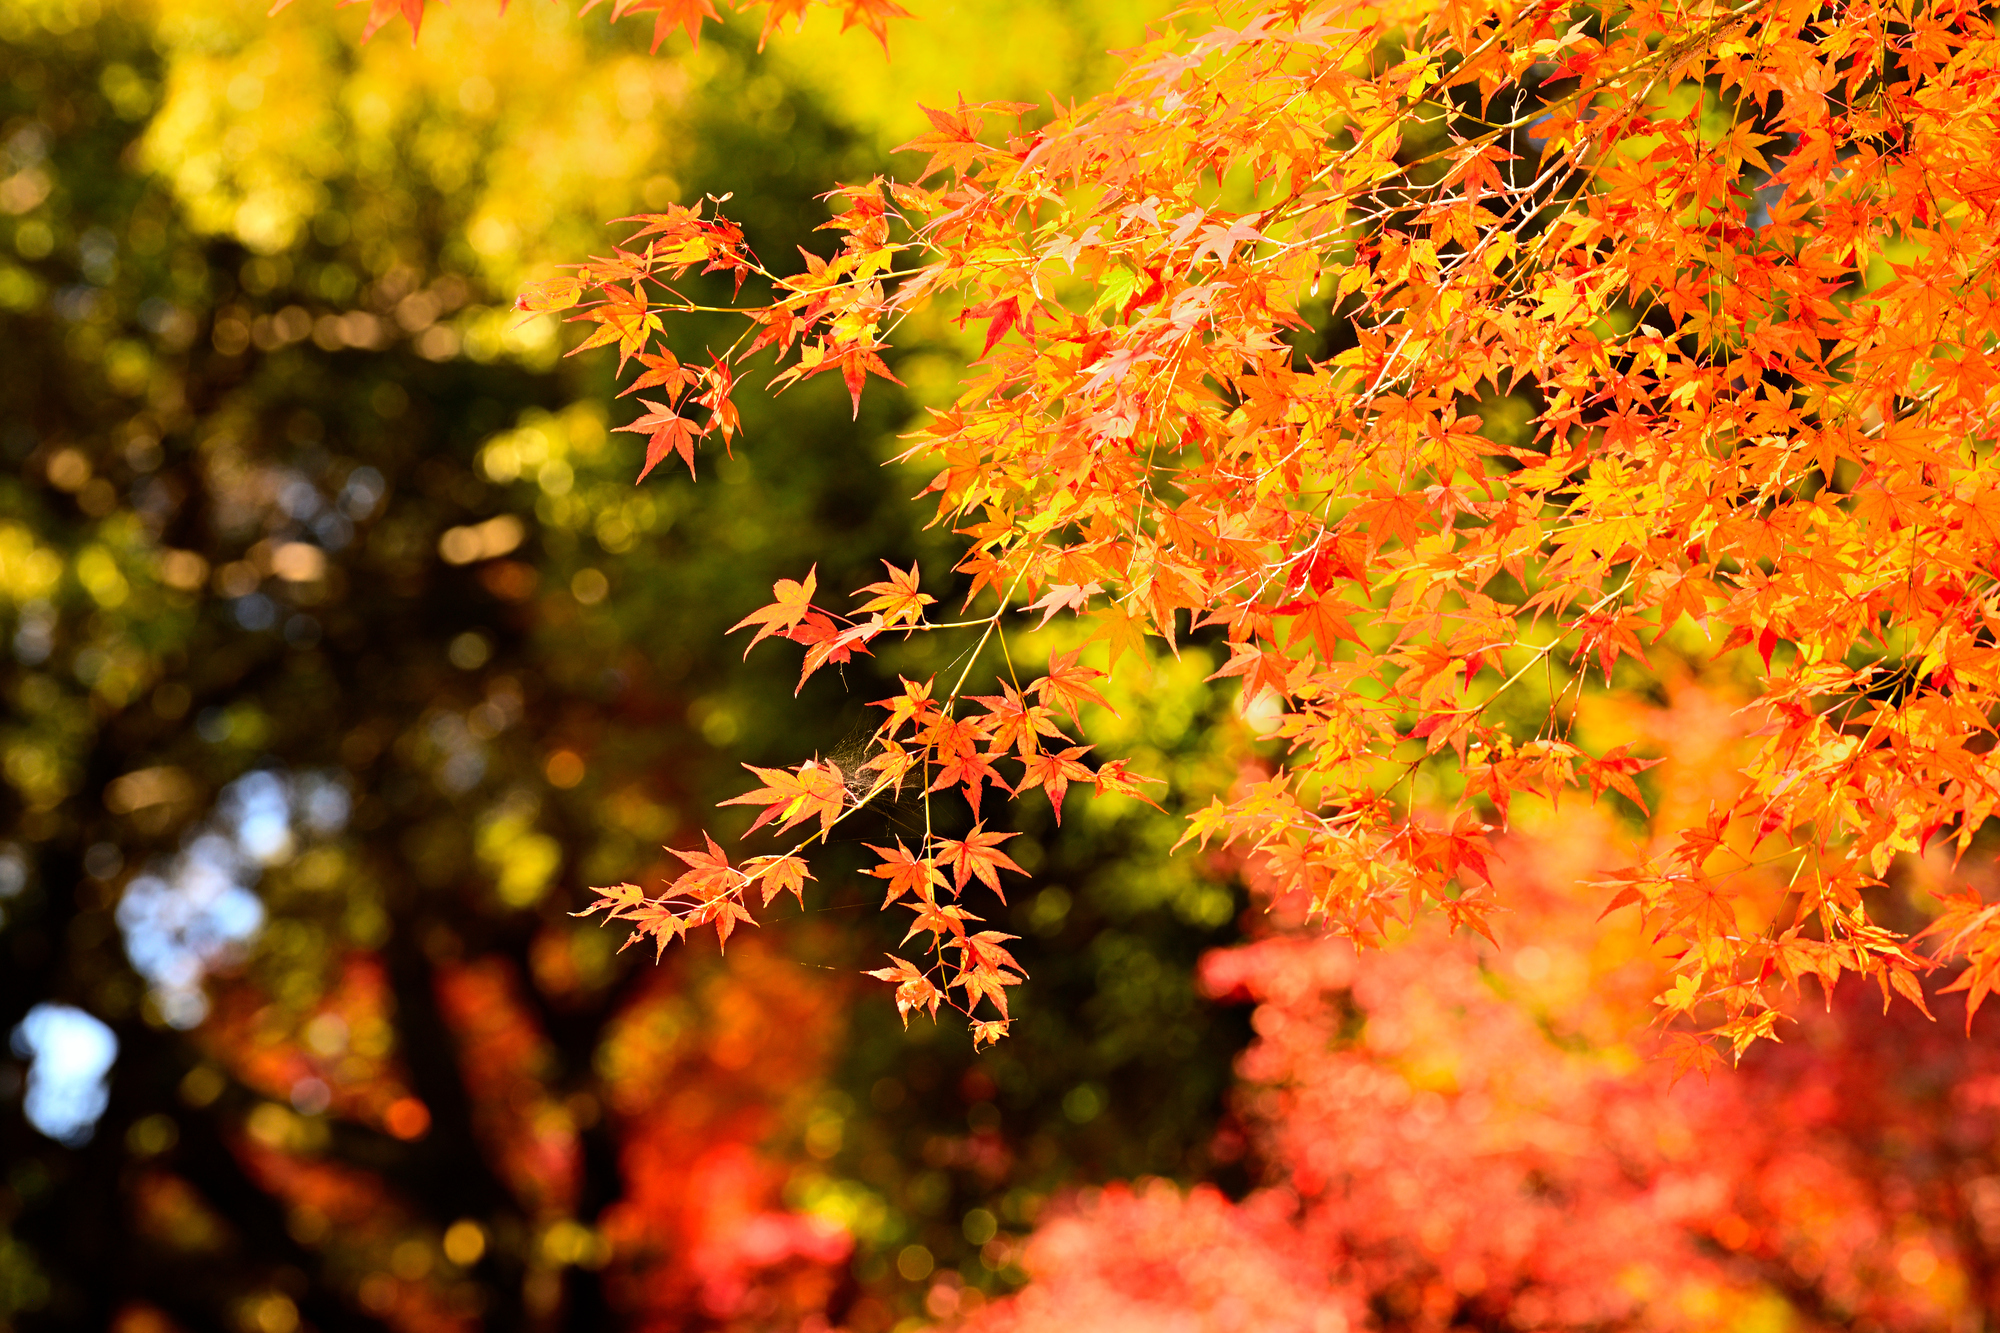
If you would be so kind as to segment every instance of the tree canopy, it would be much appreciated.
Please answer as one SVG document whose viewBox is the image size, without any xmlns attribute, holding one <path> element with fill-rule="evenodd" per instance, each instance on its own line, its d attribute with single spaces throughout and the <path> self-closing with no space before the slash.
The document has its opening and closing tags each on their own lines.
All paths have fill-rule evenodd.
<svg viewBox="0 0 2000 1333">
<path fill-rule="evenodd" d="M 1993 41 L 1987 12 L 1965 6 L 1221 5 L 1158 15 L 1107 5 L 962 6 L 947 20 L 880 3 L 776 4 L 738 24 L 702 1 L 613 6 L 652 25 L 384 0 L 345 14 L 188 0 L 29 0 L 0 12 L 0 341 L 0 604 L 6 615 L 0 999 L 14 1057 L 1 1064 L 0 1328 L 629 1328 L 1154 1327 L 1171 1316 L 1216 1329 L 1955 1327 L 2000 1307 L 1991 1061 L 1924 1018 L 1939 992 L 1962 993 L 1969 1027 L 1992 978 L 1992 388 Z"/>
<path fill-rule="evenodd" d="M 783 273 L 764 268 L 716 202 L 639 216 L 618 249 L 521 298 L 524 310 L 566 310 L 638 375 L 645 468 L 734 439 L 741 367 L 770 347 L 779 389 L 837 370 L 858 406 L 894 329 L 939 302 L 985 330 L 975 370 L 908 443 L 932 470 L 938 521 L 970 539 L 955 566 L 972 619 L 941 619 L 916 567 L 820 608 L 810 570 L 736 626 L 805 643 L 802 680 L 892 634 L 946 632 L 966 640 L 948 673 L 905 681 L 857 774 L 820 758 L 758 774 L 765 821 L 818 831 L 734 868 L 711 846 L 661 899 L 609 889 L 599 906 L 660 941 L 712 923 L 721 935 L 808 873 L 797 853 L 884 792 L 958 790 L 974 819 L 880 851 L 888 901 L 912 908 L 926 955 L 882 970 L 905 1010 L 951 1002 L 986 1040 L 1005 1033 L 1017 965 L 966 904 L 975 880 L 1000 901 L 1011 862 L 981 802 L 1040 788 L 1058 813 L 1070 783 L 1144 798 L 1125 759 L 1090 760 L 1082 708 L 1121 659 L 1205 633 L 1226 649 L 1246 722 L 1269 741 L 1261 774 L 1190 816 L 1189 839 L 1231 847 L 1338 932 L 1369 941 L 1424 909 L 1485 932 L 1495 910 L 1486 842 L 1519 794 L 1614 793 L 1645 811 L 1646 757 L 1579 724 L 1580 695 L 1593 672 L 1614 692 L 1646 680 L 1655 653 L 1692 663 L 1738 651 L 1757 663 L 1762 728 L 1738 789 L 1607 883 L 1607 908 L 1639 911 L 1677 952 L 1663 1003 L 1692 1066 L 1774 1034 L 1785 989 L 1855 973 L 1923 1008 L 1927 958 L 1867 907 L 1894 860 L 1941 838 L 1965 853 L 2000 800 L 1992 766 L 1995 497 L 1991 269 L 1996 247 L 1993 37 L 1986 13 L 1963 5 L 1244 5 L 1180 12 L 1130 53 L 1111 91 L 1045 116 L 1012 102 L 933 109 L 910 177 L 840 186 L 839 249 Z M 1995 919 L 1974 895 L 1932 924 L 1974 1011 L 1994 984 Z M 692 350 L 681 322 L 708 306 L 675 285 L 693 271 L 767 280 L 734 339 Z M 1039 676 L 1008 647 L 1021 611 L 1066 626 Z"/>
</svg>

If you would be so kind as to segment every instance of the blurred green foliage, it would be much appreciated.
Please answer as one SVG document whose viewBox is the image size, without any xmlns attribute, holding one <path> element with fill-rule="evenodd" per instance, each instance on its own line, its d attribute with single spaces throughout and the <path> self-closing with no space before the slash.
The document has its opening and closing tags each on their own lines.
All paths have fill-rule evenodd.
<svg viewBox="0 0 2000 1333">
<path fill-rule="evenodd" d="M 922 402 L 948 394 L 963 347 L 941 317 L 898 347 L 909 394 L 872 391 L 855 423 L 839 385 L 820 380 L 772 403 L 747 396 L 735 457 L 703 454 L 700 485 L 664 472 L 641 488 L 606 357 L 560 358 L 566 330 L 507 311 L 517 284 L 607 242 L 600 220 L 724 191 L 760 255 L 812 246 L 827 183 L 886 169 L 883 152 L 937 80 L 979 81 L 988 96 L 1069 90 L 1097 69 L 1084 53 L 1136 35 L 1133 14 L 1055 4 L 942 12 L 937 32 L 1039 30 L 993 70 L 895 64 L 822 33 L 761 55 L 733 28 L 680 58 L 646 56 L 643 36 L 532 5 L 502 19 L 475 4 L 433 14 L 421 45 L 352 43 L 353 16 L 187 1 L 22 0 L 0 18 L 0 690 L 0 1022 L 54 1001 L 95 1014 L 119 1040 L 106 1107 L 87 1142 L 59 1145 L 22 1119 L 26 1059 L 0 1065 L 0 1328 L 106 1328 L 144 1308 L 185 1327 L 358 1328 L 398 1322 L 381 1283 L 431 1284 L 445 1314 L 495 1327 L 613 1327 L 634 1316 L 600 1275 L 599 1216 L 633 1189 L 607 1091 L 618 1024 L 719 984 L 735 967 L 704 940 L 655 964 L 571 917 L 591 884 L 667 873 L 659 845 L 742 829 L 740 762 L 783 763 L 852 746 L 897 675 L 933 671 L 929 636 L 816 678 L 793 700 L 795 660 L 768 646 L 745 663 L 723 632 L 778 579 L 818 562 L 823 585 L 860 584 L 886 559 L 919 561 L 943 598 L 951 535 L 908 499 L 922 478 L 881 464 Z M 1043 804 L 1022 802 L 1014 851 L 1035 878 L 991 919 L 1025 938 L 1015 1037 L 976 1058 L 961 1028 L 899 1025 L 886 996 L 849 980 L 901 934 L 856 871 L 858 841 L 892 838 L 907 806 L 828 850 L 804 914 L 775 912 L 763 942 L 818 993 L 840 1054 L 790 1096 L 769 1152 L 796 1163 L 785 1201 L 850 1227 L 860 1246 L 826 1313 L 858 1328 L 915 1311 L 940 1272 L 987 1291 L 1019 1280 L 1010 1243 L 1063 1185 L 1118 1175 L 1202 1176 L 1242 1018 L 1195 995 L 1195 957 L 1232 937 L 1241 900 L 1198 859 L 1167 857 L 1174 826 L 1135 803 L 1076 794 L 1058 831 Z M 517 981 L 535 1052 L 529 1101 L 576 1147 L 582 1183 L 562 1210 L 528 1195 L 494 1135 L 465 1020 L 440 999 L 440 978 L 492 962 Z M 1224 717 L 1200 646 L 1118 683 L 1125 750 L 1172 782 L 1169 808 L 1230 782 Z M 332 1235 L 283 1201 L 255 1145 L 372 1180 L 385 1198 L 379 1235 Z M 428 1133 L 341 1109 L 392 1065 L 428 1110 Z M 381 1021 L 335 1022 L 328 1007 L 359 957 L 387 978 Z M 320 1056 L 348 1074 L 277 1084 L 255 1071 Z"/>
</svg>

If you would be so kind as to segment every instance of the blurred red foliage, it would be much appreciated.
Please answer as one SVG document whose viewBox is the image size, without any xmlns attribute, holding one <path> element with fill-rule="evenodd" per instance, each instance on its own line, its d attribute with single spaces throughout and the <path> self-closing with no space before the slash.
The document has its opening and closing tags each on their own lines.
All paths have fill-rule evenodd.
<svg viewBox="0 0 2000 1333">
<path fill-rule="evenodd" d="M 245 979 L 221 989 L 215 1018 L 202 1031 L 213 1057 L 263 1100 L 251 1107 L 231 1151 L 258 1186 L 280 1202 L 296 1239 L 338 1254 L 359 1276 L 356 1296 L 367 1313 L 406 1333 L 452 1333 L 479 1327 L 478 1296 L 466 1273 L 494 1246 L 509 1246 L 508 1263 L 528 1288 L 530 1307 L 552 1316 L 562 1299 L 559 1273 L 568 1266 L 597 1270 L 621 1327 L 656 1329 L 824 1328 L 845 1277 L 853 1239 L 833 1224 L 787 1210 L 780 1196 L 795 1163 L 785 1157 L 787 1130 L 802 1122 L 837 1049 L 840 982 L 804 969 L 773 945 L 756 938 L 739 941 L 726 958 L 648 972 L 608 1028 L 595 1060 L 599 1093 L 562 1096 L 549 1080 L 549 1036 L 508 961 L 495 956 L 435 967 L 436 1010 L 457 1050 L 475 1151 L 535 1230 L 509 1238 L 479 1226 L 477 1201 L 464 1205 L 477 1242 L 432 1234 L 398 1199 L 392 1176 L 325 1161 L 326 1111 L 425 1147 L 429 1113 L 413 1097 L 394 1056 L 369 1040 L 392 1000 L 379 959 L 360 955 L 336 969 L 338 980 L 314 1008 L 292 1017 Z M 227 1228 L 176 1177 L 157 1171 L 141 1193 L 142 1227 L 194 1237 Z M 610 1132 L 622 1194 L 595 1218 L 577 1216 L 584 1132 L 603 1119 Z M 397 1116 L 413 1107 L 426 1118 L 414 1133 L 398 1133 Z"/>
<path fill-rule="evenodd" d="M 1257 1005 L 1225 1151 L 1247 1140 L 1257 1187 L 1240 1203 L 1162 1183 L 1083 1194 L 1027 1243 L 1028 1288 L 970 1321 L 982 1333 L 1034 1333 L 1042 1329 L 1250 1330 L 1585 1328 L 1684 1329 L 1760 1325 L 1922 1330 L 1970 1328 L 2000 1309 L 2000 1051 L 1900 1003 L 1885 1015 L 1872 988 L 1802 995 L 1780 1045 L 1763 1044 L 1731 1072 L 1679 1081 L 1651 1044 L 1633 1045 L 1663 968 L 1641 924 L 1597 922 L 1606 891 L 1586 881 L 1645 850 L 1598 809 L 1524 810 L 1493 860 L 1498 897 L 1512 908 L 1496 944 L 1429 924 L 1389 949 L 1360 953 L 1303 925 L 1287 899 L 1273 901 L 1267 938 L 1205 959 L 1203 980 L 1211 995 Z M 1734 793 L 1743 722 L 1727 692 L 1673 679 L 1665 707 L 1598 704 L 1593 726 L 1665 750 L 1656 781 L 1664 827 Z M 1937 857 L 1904 868 L 1911 890 L 1936 889 L 1954 873 Z M 1747 900 L 1778 911 L 1790 886 L 1752 870 Z"/>
<path fill-rule="evenodd" d="M 982 1333 L 1033 1333 L 1042 1329 L 1253 1330 L 1588 1328 L 1691 1329 L 1777 1321 L 1776 1326 L 1938 1330 L 1968 1327 L 2000 1307 L 2000 1051 L 1900 1004 L 1885 1016 L 1872 989 L 1842 988 L 1827 1008 L 1801 1004 L 1784 1044 L 1755 1050 L 1736 1071 L 1674 1081 L 1666 1064 L 1616 1039 L 1653 980 L 1635 940 L 1606 937 L 1573 885 L 1578 861 L 1609 853 L 1610 830 L 1588 812 L 1505 842 L 1496 872 L 1532 946 L 1501 949 L 1427 928 L 1389 950 L 1364 953 L 1314 934 L 1289 932 L 1207 958 L 1203 978 L 1211 993 L 1257 1004 L 1236 1109 L 1252 1147 L 1260 1185 L 1240 1203 L 1162 1183 L 1083 1194 L 1027 1244 L 1028 1288 L 970 1321 Z"/>
<path fill-rule="evenodd" d="M 828 1003 L 829 985 L 755 938 L 733 942 L 727 961 L 688 986 L 657 979 L 636 997 L 609 1033 L 598 1060 L 618 1132 L 625 1197 L 604 1212 L 601 1225 L 614 1257 L 605 1277 L 615 1304 L 635 1317 L 634 1327 L 666 1330 L 691 1326 L 798 1328 L 823 1317 L 852 1245 L 845 1231 L 784 1209 L 779 1196 L 792 1164 L 769 1151 L 771 1142 L 786 1126 L 799 1123 L 836 1050 L 839 1005 Z"/>
</svg>

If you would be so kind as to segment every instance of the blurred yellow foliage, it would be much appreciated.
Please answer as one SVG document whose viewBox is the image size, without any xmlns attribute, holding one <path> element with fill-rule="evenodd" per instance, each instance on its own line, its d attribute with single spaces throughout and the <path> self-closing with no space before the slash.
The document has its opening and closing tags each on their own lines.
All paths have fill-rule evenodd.
<svg viewBox="0 0 2000 1333">
<path fill-rule="evenodd" d="M 165 176 L 197 229 L 233 236 L 257 254 L 275 254 L 296 244 L 311 225 L 333 234 L 350 227 L 366 242 L 391 249 L 411 224 L 400 176 L 414 170 L 441 194 L 465 197 L 461 236 L 479 270 L 497 290 L 511 291 L 531 266 L 575 258 L 602 244 L 602 221 L 633 211 L 660 188 L 676 157 L 674 111 L 685 102 L 690 72 L 679 62 L 632 52 L 626 43 L 551 6 L 523 7 L 507 17 L 480 3 L 436 11 L 417 46 L 385 40 L 358 46 L 346 23 L 302 6 L 270 19 L 260 3 L 158 0 L 158 28 L 168 68 L 163 102 L 142 143 L 142 161 Z M 337 201 L 333 184 L 352 180 L 350 197 Z"/>
<path fill-rule="evenodd" d="M 640 33 L 577 20 L 560 5 L 522 7 L 507 15 L 481 2 L 431 10 L 420 42 L 356 41 L 357 17 L 298 7 L 269 18 L 256 0 L 126 0 L 155 13 L 167 69 L 161 105 L 142 142 L 142 161 L 165 177 L 198 230 L 233 236 L 256 254 L 273 255 L 297 245 L 310 227 L 336 231 L 348 226 L 388 248 L 412 220 L 402 212 L 399 173 L 415 170 L 443 194 L 467 196 L 461 238 L 492 287 L 510 293 L 535 268 L 573 260 L 603 246 L 603 221 L 681 199 L 689 127 L 680 113 L 698 92 L 754 110 L 776 104 L 787 86 L 803 89 L 860 133 L 877 157 L 927 126 L 918 104 L 949 105 L 958 95 L 1042 102 L 1099 86 L 1109 77 L 1109 49 L 1136 41 L 1162 6 L 1149 0 L 1114 0 L 1093 4 L 961 0 L 899 25 L 888 62 L 865 31 L 837 32 L 833 15 L 815 12 L 802 33 L 774 40 L 757 71 L 721 42 L 648 56 Z M 335 183 L 352 179 L 351 199 L 336 199 Z"/>
<path fill-rule="evenodd" d="M 0 594 L 17 603 L 48 596 L 60 580 L 64 566 L 60 556 L 48 548 L 37 544 L 29 530 L 13 524 L 0 524 Z"/>
<path fill-rule="evenodd" d="M 771 62 L 785 80 L 806 89 L 886 151 L 931 128 L 919 105 L 952 106 L 961 94 L 969 102 L 1012 100 L 1048 105 L 1051 95 L 1065 101 L 1109 86 L 1117 65 L 1109 52 L 1138 44 L 1149 25 L 1173 8 L 1156 0 L 952 0 L 944 4 L 910 4 L 914 17 L 892 27 L 888 60 L 868 34 L 856 28 L 841 34 L 835 14 L 821 8 L 810 12 L 800 33 L 770 42 Z M 914 155 L 898 161 L 899 174 L 914 174 L 922 162 Z"/>
</svg>

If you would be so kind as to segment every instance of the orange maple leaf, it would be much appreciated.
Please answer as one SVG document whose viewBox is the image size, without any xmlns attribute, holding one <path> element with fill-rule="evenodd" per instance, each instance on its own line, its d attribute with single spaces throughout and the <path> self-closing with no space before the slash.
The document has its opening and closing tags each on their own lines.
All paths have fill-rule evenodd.
<svg viewBox="0 0 2000 1333">
<path fill-rule="evenodd" d="M 896 1002 L 905 1027 L 911 1010 L 927 1008 L 934 1021 L 944 995 L 927 976 L 907 960 L 895 955 L 888 955 L 895 966 L 868 971 L 867 975 L 896 985 Z"/>
<path fill-rule="evenodd" d="M 894 152 L 927 152 L 931 154 L 929 162 L 916 178 L 919 182 L 941 170 L 956 170 L 963 174 L 963 169 L 989 150 L 977 140 L 982 124 L 976 109 L 967 107 L 961 94 L 957 113 L 919 105 L 932 122 L 932 130 L 896 148 Z"/>
<path fill-rule="evenodd" d="M 592 892 L 599 895 L 595 901 L 581 911 L 569 914 L 578 917 L 587 917 L 600 910 L 605 910 L 608 920 L 626 917 L 646 901 L 644 892 L 638 885 L 622 883 L 614 886 L 593 888 Z"/>
<path fill-rule="evenodd" d="M 767 907 L 780 892 L 792 892 L 803 910 L 803 883 L 814 878 L 803 859 L 794 855 L 760 856 L 746 861 L 742 869 L 750 881 L 760 883 L 762 890 L 762 905 Z"/>
<path fill-rule="evenodd" d="M 578 302 L 584 289 L 584 284 L 576 277 L 565 277 L 527 285 L 516 299 L 515 308 L 525 314 L 545 313 L 571 308 Z M 283 4 L 290 0 L 281 0 Z"/>
<path fill-rule="evenodd" d="M 656 19 L 650 50 L 656 52 L 667 34 L 677 26 L 686 29 L 693 47 L 698 47 L 701 23 L 705 19 L 720 22 L 720 16 L 709 0 L 616 0 L 611 17 L 615 21 L 633 13 L 656 12 Z M 582 12 L 587 12 L 601 0 L 590 0 Z"/>
<path fill-rule="evenodd" d="M 902 694 L 887 699 L 872 701 L 871 706 L 890 708 L 891 716 L 877 731 L 877 736 L 894 736 L 906 721 L 919 721 L 936 712 L 937 704 L 930 696 L 935 681 L 934 677 L 921 684 L 899 677 L 904 689 Z"/>
<path fill-rule="evenodd" d="M 906 573 L 884 560 L 889 579 L 867 585 L 855 595 L 860 596 L 870 593 L 878 594 L 856 610 L 857 615 L 879 613 L 884 630 L 894 628 L 905 621 L 913 628 L 922 620 L 924 607 L 935 603 L 935 599 L 918 591 L 918 570 L 915 562 Z"/>
<path fill-rule="evenodd" d="M 963 793 L 977 819 L 985 783 L 990 782 L 999 790 L 1011 793 L 1012 789 L 991 766 L 994 759 L 1002 757 L 999 752 L 982 752 L 968 749 L 952 757 L 940 765 L 938 776 L 927 791 L 936 792 L 957 784 L 963 784 Z"/>
<path fill-rule="evenodd" d="M 1011 684 L 1003 682 L 1001 696 L 969 696 L 972 700 L 985 706 L 992 716 L 992 742 L 996 751 L 1002 752 L 1016 747 L 1021 755 L 1027 755 L 1040 750 L 1039 736 L 1067 739 L 1053 720 L 1052 711 L 1042 704 L 1030 704 Z"/>
<path fill-rule="evenodd" d="M 616 343 L 619 349 L 619 370 L 621 374 L 628 360 L 641 350 L 649 336 L 660 329 L 659 317 L 650 310 L 648 301 L 635 283 L 631 288 L 603 285 L 604 300 L 570 317 L 570 322 L 583 321 L 598 324 L 596 330 L 565 355 L 575 355 L 587 350 Z"/>
<path fill-rule="evenodd" d="M 1139 782 L 1164 785 L 1164 779 L 1138 774 L 1133 774 L 1128 771 L 1129 760 L 1121 759 L 1107 762 L 1101 765 L 1093 777 L 1099 794 L 1108 793 L 1133 797 L 1157 809 L 1163 809 L 1140 789 Z"/>
<path fill-rule="evenodd" d="M 1058 610 L 1068 610 L 1080 615 L 1085 611 L 1090 596 L 1104 593 L 1103 586 L 1093 581 L 1080 585 L 1052 585 L 1041 598 L 1021 608 L 1023 614 L 1041 610 L 1045 613 L 1036 628 L 1044 628 Z"/>
<path fill-rule="evenodd" d="M 706 902 L 728 894 L 746 881 L 743 873 L 731 866 L 724 851 L 705 832 L 706 850 L 683 850 L 669 846 L 664 849 L 690 867 L 670 884 L 670 892 L 676 896 L 689 897 Z"/>
<path fill-rule="evenodd" d="M 816 585 L 816 563 L 803 582 L 780 578 L 773 586 L 774 602 L 755 611 L 730 628 L 731 633 L 753 624 L 761 627 L 744 651 L 746 660 L 751 648 L 774 633 L 789 633 L 811 610 L 811 598 Z"/>
<path fill-rule="evenodd" d="M 1095 703 L 1118 715 L 1105 698 L 1088 683 L 1093 680 L 1104 678 L 1105 673 L 1091 668 L 1077 665 L 1078 650 L 1053 654 L 1047 674 L 1030 686 L 1044 702 L 1064 708 L 1077 726 L 1082 726 L 1076 709 L 1080 703 Z"/>
<path fill-rule="evenodd" d="M 691 480 L 695 477 L 694 449 L 696 441 L 704 431 L 697 428 L 692 420 L 679 415 L 670 407 L 651 400 L 640 399 L 651 412 L 627 425 L 616 427 L 617 431 L 648 435 L 645 463 L 637 480 L 642 481 L 669 453 L 678 453 L 689 468 Z"/>
<path fill-rule="evenodd" d="M 1012 832 L 986 832 L 981 823 L 963 840 L 937 839 L 941 849 L 936 860 L 942 865 L 953 867 L 955 871 L 955 889 L 962 891 L 971 878 L 976 877 L 991 888 L 1005 902 L 1005 897 L 997 873 L 1003 869 L 1026 875 L 1025 871 L 998 849 L 999 844 L 1019 834 Z"/>
<path fill-rule="evenodd" d="M 698 380 L 699 372 L 683 367 L 670 350 L 662 349 L 657 355 L 641 351 L 635 355 L 645 369 L 641 376 L 619 393 L 621 397 L 647 388 L 664 387 L 668 389 L 670 398 L 677 397 L 682 389 Z"/>
<path fill-rule="evenodd" d="M 907 893 L 921 900 L 933 899 L 932 887 L 945 888 L 948 882 L 932 861 L 916 859 L 899 840 L 894 851 L 870 844 L 864 844 L 883 858 L 882 863 L 864 872 L 871 876 L 889 880 L 888 891 L 883 903 L 885 909 Z"/>
<path fill-rule="evenodd" d="M 765 782 L 765 787 L 722 801 L 718 805 L 759 804 L 767 806 L 745 833 L 745 838 L 772 820 L 783 817 L 777 831 L 782 832 L 816 816 L 820 819 L 822 834 L 830 829 L 842 810 L 846 795 L 845 784 L 839 767 L 827 761 L 806 761 L 796 772 L 742 765 Z"/>
<path fill-rule="evenodd" d="M 1042 752 L 1027 755 L 1019 761 L 1024 764 L 1024 773 L 1016 791 L 1022 791 L 1031 786 L 1041 786 L 1050 800 L 1058 827 L 1061 823 L 1061 808 L 1070 781 L 1094 781 L 1097 775 L 1078 760 L 1091 746 L 1070 747 L 1056 754 Z"/>
<path fill-rule="evenodd" d="M 1243 677 L 1242 703 L 1247 707 L 1268 689 L 1283 698 L 1289 695 L 1288 678 L 1293 662 L 1282 654 L 1253 642 L 1238 642 L 1229 644 L 1232 654 L 1231 661 L 1205 679 L 1209 681 L 1236 676 Z"/>
</svg>

